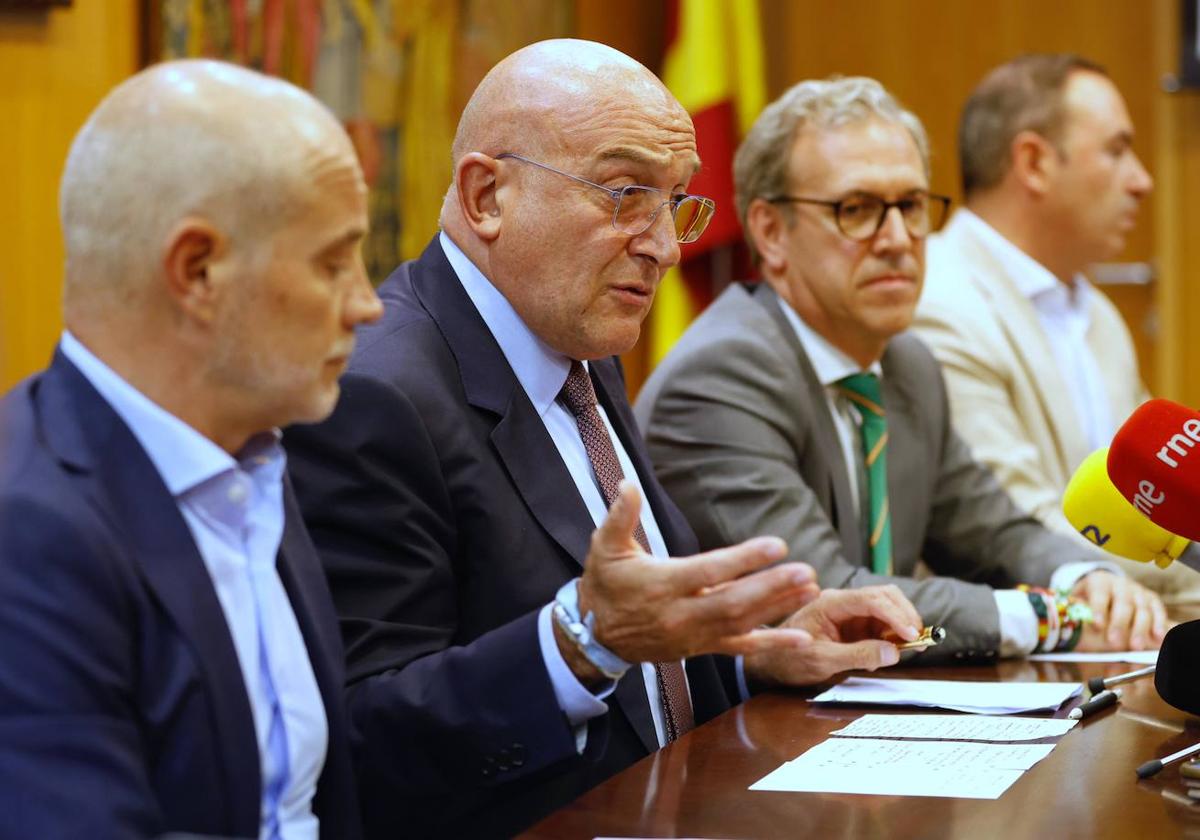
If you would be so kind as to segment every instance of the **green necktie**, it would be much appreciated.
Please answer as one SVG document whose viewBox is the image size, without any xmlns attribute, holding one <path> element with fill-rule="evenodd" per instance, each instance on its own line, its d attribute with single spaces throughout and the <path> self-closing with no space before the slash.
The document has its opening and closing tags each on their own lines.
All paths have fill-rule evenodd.
<svg viewBox="0 0 1200 840">
<path fill-rule="evenodd" d="M 871 527 L 869 542 L 872 571 L 880 575 L 892 575 L 892 551 L 886 462 L 887 428 L 879 378 L 874 373 L 859 373 L 841 379 L 836 383 L 840 391 L 853 405 L 861 417 L 861 429 L 862 447 L 868 480 L 869 520 Z"/>
</svg>

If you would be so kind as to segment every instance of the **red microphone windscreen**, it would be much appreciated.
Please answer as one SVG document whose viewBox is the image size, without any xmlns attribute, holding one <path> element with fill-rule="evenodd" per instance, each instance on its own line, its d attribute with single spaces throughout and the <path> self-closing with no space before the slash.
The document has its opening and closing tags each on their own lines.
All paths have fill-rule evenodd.
<svg viewBox="0 0 1200 840">
<path fill-rule="evenodd" d="M 1109 449 L 1107 468 L 1109 478 L 1121 494 L 1143 514 L 1165 530 L 1191 540 L 1200 539 L 1200 414 L 1180 404 L 1155 398 L 1141 405 L 1118 430 Z"/>
</svg>

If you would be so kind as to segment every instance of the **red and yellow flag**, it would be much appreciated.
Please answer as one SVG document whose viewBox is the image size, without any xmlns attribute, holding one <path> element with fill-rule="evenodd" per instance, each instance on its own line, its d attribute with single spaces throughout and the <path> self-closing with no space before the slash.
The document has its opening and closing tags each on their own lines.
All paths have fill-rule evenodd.
<svg viewBox="0 0 1200 840">
<path fill-rule="evenodd" d="M 711 288 L 702 287 L 710 272 L 693 271 L 689 282 L 689 263 L 711 259 L 713 250 L 733 247 L 742 239 L 734 202 L 732 159 L 738 144 L 766 103 L 765 68 L 758 0 L 670 0 L 667 15 L 667 45 L 662 71 L 663 81 L 693 118 L 703 170 L 692 180 L 688 191 L 715 199 L 718 211 L 698 242 L 684 247 L 682 264 L 668 273 L 659 288 L 650 317 L 651 363 L 658 363 L 711 297 Z"/>
</svg>

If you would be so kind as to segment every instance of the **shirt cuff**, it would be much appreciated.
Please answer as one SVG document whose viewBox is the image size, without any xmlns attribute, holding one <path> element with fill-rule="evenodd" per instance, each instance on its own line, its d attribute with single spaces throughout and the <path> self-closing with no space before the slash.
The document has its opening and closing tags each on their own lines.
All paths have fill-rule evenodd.
<svg viewBox="0 0 1200 840">
<path fill-rule="evenodd" d="M 573 729 L 582 726 L 589 720 L 607 713 L 608 705 L 602 701 L 615 691 L 616 682 L 609 682 L 601 690 L 594 694 L 582 685 L 564 660 L 556 642 L 553 629 L 552 604 L 547 604 L 540 612 L 538 618 L 538 638 L 542 656 L 546 666 L 558 704 Z"/>
<path fill-rule="evenodd" d="M 1124 577 L 1124 572 L 1115 562 L 1104 560 L 1092 562 L 1079 562 L 1069 563 L 1059 567 L 1051 576 L 1050 587 L 1055 590 L 1071 590 L 1081 578 L 1092 572 L 1101 570 L 1110 572 L 1117 576 Z"/>
<path fill-rule="evenodd" d="M 1033 652 L 1038 642 L 1038 619 L 1029 600 L 1027 593 L 1017 590 L 994 590 L 993 593 L 1000 618 L 1000 656 L 1006 658 L 1023 656 Z"/>
</svg>

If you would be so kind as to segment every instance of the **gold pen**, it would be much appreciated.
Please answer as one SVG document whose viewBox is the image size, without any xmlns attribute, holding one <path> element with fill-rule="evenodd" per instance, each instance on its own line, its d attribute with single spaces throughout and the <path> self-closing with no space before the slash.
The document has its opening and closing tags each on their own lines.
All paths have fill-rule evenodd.
<svg viewBox="0 0 1200 840">
<path fill-rule="evenodd" d="M 905 642 L 897 642 L 896 646 L 900 650 L 918 650 L 939 644 L 946 638 L 946 631 L 942 626 L 932 625 L 924 628 L 917 639 Z M 885 640 L 899 639 L 895 634 L 890 632 L 884 635 Z"/>
</svg>

